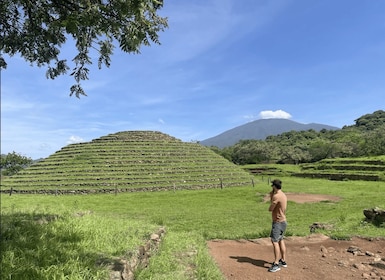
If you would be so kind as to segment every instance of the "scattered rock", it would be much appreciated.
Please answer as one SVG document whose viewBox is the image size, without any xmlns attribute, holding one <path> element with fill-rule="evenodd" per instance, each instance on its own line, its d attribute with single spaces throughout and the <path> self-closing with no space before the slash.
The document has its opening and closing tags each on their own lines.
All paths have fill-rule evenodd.
<svg viewBox="0 0 385 280">
<path fill-rule="evenodd" d="M 318 222 L 314 222 L 313 224 L 309 226 L 311 234 L 312 232 L 313 234 L 316 230 L 317 229 L 325 230 L 329 230 L 333 229 L 333 226 L 329 224 L 320 223 Z"/>
<path fill-rule="evenodd" d="M 370 256 L 374 256 L 374 253 L 367 251 L 366 250 L 365 255 Z"/>
<path fill-rule="evenodd" d="M 347 252 L 353 253 L 353 255 L 357 255 L 358 253 L 362 253 L 360 248 L 356 246 L 350 246 L 347 250 Z"/>
<path fill-rule="evenodd" d="M 154 233 L 150 235 L 152 236 L 149 238 L 153 241 L 155 241 L 159 240 L 159 235 Z"/>
<path fill-rule="evenodd" d="M 375 207 L 376 208 L 368 209 L 364 209 L 363 212 L 366 218 L 366 221 L 370 222 L 379 223 L 384 223 L 385 221 L 385 210 Z"/>
<path fill-rule="evenodd" d="M 328 252 L 327 248 L 325 246 L 321 245 L 320 248 L 321 252 L 325 254 L 329 253 Z"/>
<path fill-rule="evenodd" d="M 327 251 L 330 253 L 333 253 L 337 250 L 333 247 L 329 247 L 328 249 L 327 247 Z"/>
<path fill-rule="evenodd" d="M 367 270 L 367 268 L 364 264 L 360 263 L 356 263 L 352 265 L 354 266 L 353 267 L 361 271 L 363 271 Z"/>
<path fill-rule="evenodd" d="M 385 264 L 380 262 L 374 262 L 370 263 L 371 266 L 385 270 Z"/>
<path fill-rule="evenodd" d="M 350 263 L 349 265 L 349 261 L 344 260 L 340 260 L 338 263 L 338 266 L 343 267 L 349 267 Z"/>
</svg>

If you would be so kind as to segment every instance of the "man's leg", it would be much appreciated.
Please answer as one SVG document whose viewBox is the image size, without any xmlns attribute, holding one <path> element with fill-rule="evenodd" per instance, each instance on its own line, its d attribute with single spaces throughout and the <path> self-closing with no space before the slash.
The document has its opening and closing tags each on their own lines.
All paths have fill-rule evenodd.
<svg viewBox="0 0 385 280">
<path fill-rule="evenodd" d="M 279 242 L 272 242 L 274 250 L 274 263 L 277 264 L 279 263 L 280 255 L 280 249 L 281 251 L 280 247 L 281 241 Z"/>
<path fill-rule="evenodd" d="M 281 255 L 281 259 L 284 261 L 286 261 L 286 246 L 284 240 L 282 240 L 284 239 L 280 240 L 278 244 L 279 246 L 279 250 Z"/>
<path fill-rule="evenodd" d="M 276 272 L 280 270 L 279 261 L 280 252 L 279 243 L 272 240 L 272 242 L 274 250 L 274 262 L 270 268 L 267 270 L 270 272 Z"/>
</svg>

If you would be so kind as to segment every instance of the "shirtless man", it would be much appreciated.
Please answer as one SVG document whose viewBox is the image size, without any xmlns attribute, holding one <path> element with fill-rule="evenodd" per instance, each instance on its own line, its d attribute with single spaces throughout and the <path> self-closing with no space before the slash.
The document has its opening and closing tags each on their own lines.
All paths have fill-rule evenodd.
<svg viewBox="0 0 385 280">
<path fill-rule="evenodd" d="M 272 229 L 270 235 L 274 250 L 274 255 L 275 259 L 272 265 L 268 270 L 270 272 L 276 272 L 280 270 L 280 267 L 287 267 L 286 260 L 286 248 L 284 240 L 284 234 L 286 230 L 287 224 L 286 217 L 287 199 L 286 195 L 281 191 L 282 183 L 280 179 L 276 179 L 272 181 L 272 190 L 270 193 L 270 205 L 269 210 L 272 214 Z"/>
</svg>

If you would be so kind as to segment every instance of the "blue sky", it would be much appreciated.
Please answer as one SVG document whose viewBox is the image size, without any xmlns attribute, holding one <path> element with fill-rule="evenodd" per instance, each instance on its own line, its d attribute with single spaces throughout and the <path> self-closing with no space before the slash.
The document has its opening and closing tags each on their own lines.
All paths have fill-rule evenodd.
<svg viewBox="0 0 385 280">
<path fill-rule="evenodd" d="M 79 98 L 69 96 L 69 88 L 74 82 L 72 77 L 60 77 L 52 81 L 45 78 L 45 68 L 32 67 L 19 56 L 7 57 L 8 69 L 1 71 L 1 153 L 5 154 L 14 151 L 34 159 L 46 157 L 70 143 L 87 141 L 116 132 L 134 130 L 151 130 L 160 131 L 187 142 L 203 140 L 217 135 L 225 131 L 254 120 L 273 117 L 286 118 L 302 123 L 320 123 L 340 127 L 354 124 L 354 120 L 365 114 L 385 109 L 385 1 L 375 0 L 207 0 L 186 1 L 180 0 L 166 0 L 161 15 L 169 17 L 169 28 L 160 34 L 161 46 L 154 44 L 150 47 L 143 47 L 140 55 L 122 53 L 116 49 L 111 67 L 98 70 L 96 60 L 91 70 L 90 79 L 82 84 L 89 96 Z M 73 46 L 69 43 L 62 49 L 62 57 L 71 60 L 74 54 Z"/>
</svg>

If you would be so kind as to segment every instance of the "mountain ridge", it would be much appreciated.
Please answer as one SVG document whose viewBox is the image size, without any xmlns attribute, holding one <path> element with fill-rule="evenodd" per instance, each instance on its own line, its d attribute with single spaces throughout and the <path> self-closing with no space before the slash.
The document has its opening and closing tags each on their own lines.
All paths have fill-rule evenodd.
<svg viewBox="0 0 385 280">
<path fill-rule="evenodd" d="M 241 140 L 263 140 L 269 136 L 277 135 L 294 130 L 295 131 L 305 131 L 311 129 L 318 131 L 323 129 L 330 130 L 339 130 L 340 128 L 324 124 L 314 123 L 305 124 L 286 119 L 270 118 L 272 119 L 259 119 L 236 127 L 219 134 L 213 137 L 200 141 L 199 143 L 204 146 L 215 146 L 219 148 L 222 148 L 234 145 Z"/>
</svg>

